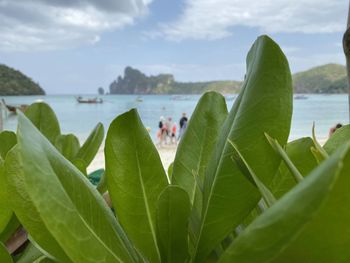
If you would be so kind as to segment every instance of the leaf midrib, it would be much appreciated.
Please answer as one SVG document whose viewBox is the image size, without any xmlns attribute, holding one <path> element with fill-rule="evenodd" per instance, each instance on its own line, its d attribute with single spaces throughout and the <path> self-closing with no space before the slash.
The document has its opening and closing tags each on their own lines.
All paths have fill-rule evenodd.
<svg viewBox="0 0 350 263">
<path fill-rule="evenodd" d="M 146 213 L 148 219 L 148 223 L 151 231 L 152 237 L 156 250 L 158 257 L 159 259 L 160 257 L 160 253 L 157 245 L 155 231 L 153 227 L 151 213 L 150 215 L 150 210 L 148 204 L 148 200 L 144 185 L 141 169 L 140 164 L 138 153 L 138 149 L 139 148 L 135 147 L 135 154 L 137 163 L 138 175 L 140 182 L 142 190 L 142 193 L 144 197 L 143 199 L 144 201 Z"/>
<path fill-rule="evenodd" d="M 209 205 L 208 205 L 211 198 L 213 194 L 213 186 L 216 185 L 218 171 L 221 170 L 218 168 L 222 166 L 223 158 L 223 156 L 227 147 L 227 141 L 226 139 L 223 149 L 220 154 L 220 160 L 215 172 L 214 180 L 211 186 L 211 187 L 208 200 L 203 214 L 202 219 L 204 219 L 204 221 L 201 220 L 200 230 L 197 241 L 194 253 L 194 259 L 196 259 L 198 250 L 199 244 L 201 240 L 203 229 L 205 224 L 204 223 L 207 216 L 208 209 Z M 242 101 L 244 96 L 246 87 L 250 81 L 252 75 L 251 74 L 247 74 L 248 77 L 243 88 L 242 89 L 243 94 L 242 92 L 241 100 L 239 103 L 240 105 Z M 251 64 L 251 68 L 255 67 L 256 60 L 256 56 L 253 56 L 253 60 Z M 259 45 L 257 45 L 254 50 L 255 54 L 258 49 Z M 234 118 L 231 127 L 234 123 L 236 118 Z M 230 131 L 227 136 L 228 137 L 230 133 Z M 240 108 L 238 105 L 238 109 Z"/>
</svg>

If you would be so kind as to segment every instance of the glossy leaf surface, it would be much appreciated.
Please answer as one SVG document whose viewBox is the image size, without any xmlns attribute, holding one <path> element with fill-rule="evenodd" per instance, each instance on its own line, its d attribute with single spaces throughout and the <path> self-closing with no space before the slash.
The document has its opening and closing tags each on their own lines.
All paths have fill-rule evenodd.
<svg viewBox="0 0 350 263">
<path fill-rule="evenodd" d="M 208 165 L 204 185 L 202 220 L 198 227 L 197 242 L 195 253 L 195 262 L 203 262 L 212 250 L 230 233 L 235 229 L 256 205 L 260 198 L 259 191 L 241 172 L 231 159 L 233 149 L 228 142 L 228 138 L 237 146 L 245 159 L 262 182 L 269 185 L 280 164 L 280 158 L 273 150 L 264 136 L 265 132 L 276 138 L 283 146 L 287 141 L 290 128 L 292 108 L 292 85 L 289 65 L 283 53 L 277 44 L 264 35 L 256 41 L 248 54 L 247 61 L 247 75 L 240 94 L 236 100 L 224 124 L 216 147 Z"/>
<path fill-rule="evenodd" d="M 7 187 L 8 195 L 11 196 L 10 201 L 11 207 L 15 213 L 18 219 L 32 237 L 44 250 L 57 259 L 64 262 L 70 262 L 66 254 L 49 231 L 44 222 L 40 216 L 39 212 L 32 201 L 27 191 L 27 188 L 25 182 L 25 176 L 23 170 L 23 164 L 22 159 L 18 152 L 18 145 L 8 153 L 5 163 L 6 187 Z"/>
<path fill-rule="evenodd" d="M 308 232 L 308 227 L 312 225 L 316 214 L 319 214 L 324 206 L 335 187 L 334 183 L 339 179 L 338 174 L 342 168 L 341 163 L 344 159 L 345 155 L 349 153 L 349 145 L 341 149 L 333 156 L 316 169 L 300 183 L 260 216 L 250 225 L 245 229 L 224 253 L 219 262 L 242 263 L 261 262 L 259 263 L 276 262 L 282 262 L 286 263 L 299 262 L 338 262 L 333 260 L 324 260 L 316 255 L 324 251 L 323 255 L 329 253 L 329 248 L 322 250 L 316 250 L 312 249 L 315 240 L 296 238 L 300 237 L 306 238 L 308 236 L 302 234 Z M 312 232 L 320 237 L 327 236 L 328 231 L 321 231 L 319 232 Z M 316 244 L 330 243 L 323 238 L 319 238 Z M 293 244 L 300 248 L 299 250 L 289 250 Z M 292 252 L 285 255 L 283 250 Z M 332 220 L 328 225 L 335 223 Z M 281 255 L 276 259 L 277 254 Z M 346 236 L 345 240 L 350 238 Z M 313 257 L 309 256 L 313 253 Z"/>
<path fill-rule="evenodd" d="M 0 241 L 0 262 L 3 263 L 13 263 L 12 257 L 10 255 L 4 245 Z"/>
<path fill-rule="evenodd" d="M 78 152 L 80 148 L 79 140 L 78 139 L 75 135 L 71 134 L 66 134 L 68 135 L 61 135 L 57 136 L 55 143 L 55 146 L 62 155 L 68 160 L 72 161 L 75 159 Z"/>
<path fill-rule="evenodd" d="M 196 176 L 202 183 L 204 178 L 204 174 L 214 147 L 216 143 L 222 125 L 227 116 L 227 109 L 225 99 L 221 94 L 214 92 L 206 92 L 200 99 L 188 123 L 184 136 L 182 137 L 177 150 L 173 168 L 172 184 L 181 186 L 188 194 L 192 204 L 194 201 L 196 190 Z"/>
<path fill-rule="evenodd" d="M 18 138 L 19 152 L 23 165 L 23 182 L 29 197 L 49 231 L 73 262 L 135 262 L 138 258 L 132 246 L 101 196 L 85 177 L 81 175 L 80 171 L 64 158 L 36 128 L 24 116 L 19 115 Z"/>
<path fill-rule="evenodd" d="M 286 147 L 286 152 L 289 158 L 293 163 L 298 170 L 304 177 L 308 175 L 317 165 L 317 161 L 311 151 L 311 149 L 314 145 L 312 139 L 308 137 L 302 138 L 288 143 Z M 271 189 L 276 198 L 280 198 L 282 196 L 286 193 L 297 184 L 296 181 L 284 162 L 282 162 L 276 175 L 273 180 L 272 184 Z"/>
<path fill-rule="evenodd" d="M 104 128 L 102 124 L 98 123 L 77 153 L 76 158 L 84 160 L 87 166 L 90 164 L 96 155 L 103 141 L 104 137 Z"/>
<path fill-rule="evenodd" d="M 188 249 L 188 226 L 191 207 L 189 197 L 186 191 L 177 186 L 167 186 L 161 194 L 158 201 L 157 214 L 157 233 L 162 262 L 175 263 L 187 262 L 189 256 Z"/>
<path fill-rule="evenodd" d="M 157 245 L 156 232 L 156 208 L 159 195 L 168 184 L 167 178 L 157 151 L 147 131 L 144 127 L 136 110 L 133 109 L 117 117 L 111 124 L 107 135 L 105 147 L 106 167 L 107 185 L 117 216 L 125 230 L 137 249 L 151 262 L 160 262 L 160 252 Z"/>
<path fill-rule="evenodd" d="M 60 128 L 58 120 L 55 113 L 49 105 L 43 102 L 38 102 L 30 105 L 26 111 L 25 114 L 43 135 L 53 144 L 54 144 L 56 139 L 60 134 Z"/>
<path fill-rule="evenodd" d="M 7 152 L 17 143 L 16 133 L 9 131 L 4 131 L 0 133 L 0 158 L 1 156 L 2 160 L 5 160 Z"/>
</svg>

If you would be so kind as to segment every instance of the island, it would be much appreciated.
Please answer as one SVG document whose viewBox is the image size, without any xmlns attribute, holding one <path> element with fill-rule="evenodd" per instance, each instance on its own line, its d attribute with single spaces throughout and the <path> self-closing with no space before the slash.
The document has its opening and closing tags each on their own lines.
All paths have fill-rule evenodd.
<svg viewBox="0 0 350 263">
<path fill-rule="evenodd" d="M 229 80 L 201 82 L 177 82 L 172 74 L 161 74 L 154 76 L 148 76 L 137 69 L 127 66 L 124 71 L 124 77 L 120 76 L 109 85 L 110 94 L 201 94 L 209 90 L 221 92 L 223 94 L 238 93 L 242 85 L 242 81 Z M 347 78 L 345 66 L 337 64 L 327 64 L 307 70 L 307 71 L 297 73 L 293 75 L 293 83 L 294 93 L 347 93 Z"/>
<path fill-rule="evenodd" d="M 120 76 L 110 84 L 109 88 L 110 90 L 110 94 L 199 94 L 211 90 L 223 93 L 235 93 L 239 91 L 241 85 L 241 81 L 220 81 L 198 82 L 177 82 L 172 74 L 161 74 L 154 76 L 147 76 L 139 70 L 131 67 L 126 67 L 124 71 L 124 77 Z"/>
<path fill-rule="evenodd" d="M 5 65 L 0 63 L 0 96 L 6 96 L 29 95 L 45 95 L 45 91 L 41 88 L 39 84 L 34 82 L 32 79 L 25 75 L 21 72 Z"/>
</svg>

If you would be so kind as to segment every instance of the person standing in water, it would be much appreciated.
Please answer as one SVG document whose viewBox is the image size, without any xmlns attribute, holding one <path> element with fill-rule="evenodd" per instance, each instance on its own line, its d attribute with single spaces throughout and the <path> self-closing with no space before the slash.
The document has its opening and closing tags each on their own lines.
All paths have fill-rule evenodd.
<svg viewBox="0 0 350 263">
<path fill-rule="evenodd" d="M 180 129 L 178 139 L 179 141 L 180 139 L 183 135 L 187 126 L 188 119 L 185 112 L 184 114 L 183 112 L 182 117 L 179 122 Z"/>
</svg>

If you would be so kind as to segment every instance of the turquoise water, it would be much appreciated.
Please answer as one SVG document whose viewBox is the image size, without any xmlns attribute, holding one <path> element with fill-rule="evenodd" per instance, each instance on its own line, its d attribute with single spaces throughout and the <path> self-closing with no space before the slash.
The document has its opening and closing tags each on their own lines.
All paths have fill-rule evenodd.
<svg viewBox="0 0 350 263">
<path fill-rule="evenodd" d="M 145 126 L 151 128 L 151 135 L 155 140 L 159 118 L 161 116 L 167 117 L 171 116 L 176 122 L 181 116 L 182 112 L 186 112 L 190 117 L 200 96 L 194 95 L 174 98 L 174 96 L 164 95 L 148 95 L 142 96 L 142 103 L 136 100 L 137 96 L 131 95 L 111 95 L 102 97 L 106 101 L 102 104 L 78 104 L 73 95 L 53 96 L 4 97 L 8 104 L 29 104 L 38 100 L 42 100 L 50 104 L 56 113 L 61 125 L 62 133 L 74 133 L 81 139 L 85 139 L 96 124 L 98 122 L 102 122 L 107 129 L 112 120 L 118 115 L 133 108 L 137 108 Z M 348 123 L 348 106 L 347 95 L 308 95 L 306 100 L 295 100 L 294 105 L 292 125 L 290 140 L 305 136 L 311 136 L 312 123 L 315 121 L 316 125 L 316 132 L 318 137 L 324 140 L 328 135 L 329 128 L 339 122 L 344 123 Z M 4 122 L 4 128 L 10 130 L 16 130 L 17 118 L 15 115 L 8 115 Z M 227 102 L 229 109 L 233 105 L 233 99 Z"/>
</svg>

